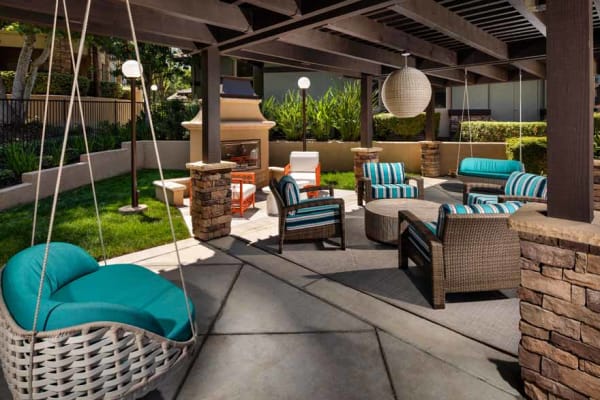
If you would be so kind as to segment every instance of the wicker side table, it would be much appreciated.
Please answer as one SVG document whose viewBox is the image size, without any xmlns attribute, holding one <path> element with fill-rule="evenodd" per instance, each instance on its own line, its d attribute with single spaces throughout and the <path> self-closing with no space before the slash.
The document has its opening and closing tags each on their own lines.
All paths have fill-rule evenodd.
<svg viewBox="0 0 600 400">
<path fill-rule="evenodd" d="M 365 222 L 365 233 L 368 238 L 372 240 L 388 244 L 396 245 L 398 240 L 398 211 L 402 209 L 408 210 L 412 212 L 419 218 L 424 221 L 436 221 L 440 204 L 429 201 L 417 199 L 383 199 L 372 201 L 366 204 L 364 220 Z"/>
</svg>

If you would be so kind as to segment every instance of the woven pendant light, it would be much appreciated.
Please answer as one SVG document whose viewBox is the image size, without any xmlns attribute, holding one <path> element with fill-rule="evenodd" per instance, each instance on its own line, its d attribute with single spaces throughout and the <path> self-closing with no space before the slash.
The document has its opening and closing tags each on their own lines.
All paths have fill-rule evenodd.
<svg viewBox="0 0 600 400">
<path fill-rule="evenodd" d="M 409 67 L 405 61 L 405 67 L 390 74 L 383 83 L 381 96 L 384 104 L 389 112 L 399 117 L 404 118 L 414 117 L 424 111 L 430 101 L 432 93 L 431 85 L 425 74 L 415 68 Z M 404 53 L 405 59 L 406 60 L 409 54 Z"/>
</svg>

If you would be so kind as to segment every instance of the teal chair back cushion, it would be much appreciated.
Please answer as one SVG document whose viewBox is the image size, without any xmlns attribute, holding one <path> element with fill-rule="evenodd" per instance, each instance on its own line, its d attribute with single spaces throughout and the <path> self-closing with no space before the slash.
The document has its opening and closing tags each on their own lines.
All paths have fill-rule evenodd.
<svg viewBox="0 0 600 400">
<path fill-rule="evenodd" d="M 451 214 L 510 214 L 518 210 L 523 204 L 519 202 L 505 202 L 507 203 L 487 204 L 475 204 L 471 205 L 455 204 L 442 204 L 439 209 L 437 225 L 437 234 L 440 239 L 443 237 L 444 224 L 447 216 Z"/>
<path fill-rule="evenodd" d="M 286 206 L 295 205 L 300 202 L 300 195 L 299 188 L 296 181 L 293 177 L 289 175 L 284 175 L 279 182 L 279 192 Z M 291 211 L 288 215 L 294 215 L 296 211 Z"/>
<path fill-rule="evenodd" d="M 543 176 L 521 172 L 513 172 L 509 177 L 505 185 L 505 194 L 513 196 L 521 196 L 536 197 L 546 199 L 547 195 L 547 179 Z"/>
<path fill-rule="evenodd" d="M 512 172 L 524 172 L 524 167 L 522 163 L 516 160 L 507 160 L 484 158 L 479 158 L 471 157 L 469 158 L 464 158 L 460 164 L 458 174 L 462 175 L 496 179 L 508 179 L 508 178 Z"/>
<path fill-rule="evenodd" d="M 372 184 L 403 184 L 405 177 L 404 163 L 400 162 L 392 163 L 376 163 L 370 162 L 363 164 L 363 173 L 364 177 L 369 178 Z"/>
</svg>

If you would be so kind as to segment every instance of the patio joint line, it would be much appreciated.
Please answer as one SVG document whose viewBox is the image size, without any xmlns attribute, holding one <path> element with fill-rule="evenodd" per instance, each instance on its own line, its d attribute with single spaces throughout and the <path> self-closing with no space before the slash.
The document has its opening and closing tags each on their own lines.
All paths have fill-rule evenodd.
<svg viewBox="0 0 600 400">
<path fill-rule="evenodd" d="M 351 333 L 367 333 L 371 332 L 376 329 L 372 324 L 370 329 L 363 329 L 341 330 L 325 330 L 303 331 L 294 331 L 272 332 L 233 332 L 229 333 L 225 332 L 223 333 L 219 332 L 211 333 L 207 334 L 207 336 L 243 336 L 266 335 L 284 335 L 307 334 L 328 334 Z"/>
<path fill-rule="evenodd" d="M 244 265 L 242 262 L 240 266 L 235 274 L 229 287 L 217 312 L 208 327 L 196 351 L 196 353 L 189 367 L 185 372 L 184 376 L 177 388 L 174 398 L 178 398 L 181 391 L 185 383 L 189 376 L 189 374 L 201 353 L 205 344 L 209 337 L 210 333 L 213 329 L 218 319 L 221 315 L 231 293 L 234 287 L 238 280 Z"/>
<path fill-rule="evenodd" d="M 394 386 L 390 369 L 385 352 L 382 345 L 378 330 L 378 328 L 375 328 L 375 334 L 378 345 L 379 350 L 383 363 L 389 383 L 392 391 L 393 396 L 395 400 L 398 400 L 398 398 L 396 390 Z"/>
<path fill-rule="evenodd" d="M 304 285 L 299 287 L 301 289 L 305 289 L 309 286 L 321 280 L 321 279 L 325 279 L 322 277 L 321 278 L 315 279 L 312 281 Z"/>
</svg>

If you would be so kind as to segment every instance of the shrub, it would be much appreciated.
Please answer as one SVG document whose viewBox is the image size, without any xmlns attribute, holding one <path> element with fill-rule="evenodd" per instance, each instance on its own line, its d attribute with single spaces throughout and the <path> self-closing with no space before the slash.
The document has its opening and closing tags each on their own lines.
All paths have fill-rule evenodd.
<svg viewBox="0 0 600 400">
<path fill-rule="evenodd" d="M 537 174 L 543 174 L 547 172 L 547 137 L 522 137 L 522 162 L 524 163 L 526 171 Z M 509 138 L 506 142 L 507 159 L 519 160 L 519 138 Z"/>
<path fill-rule="evenodd" d="M 120 98 L 122 94 L 122 89 L 121 85 L 115 82 L 102 81 L 101 83 L 100 81 L 100 94 L 102 97 L 113 98 Z"/>
<path fill-rule="evenodd" d="M 334 126 L 339 132 L 342 140 L 347 141 L 355 141 L 360 139 L 360 112 L 361 108 L 360 99 L 360 81 L 346 82 L 342 88 L 334 88 L 333 95 L 335 99 L 335 104 L 333 118 L 334 122 Z"/>
<path fill-rule="evenodd" d="M 425 112 L 411 118 L 399 118 L 390 113 L 380 113 L 373 116 L 374 126 L 374 138 L 377 140 L 414 140 L 419 135 L 424 132 L 426 120 Z M 434 121 L 436 133 L 439 129 L 440 115 L 439 113 L 435 113 Z"/>
<path fill-rule="evenodd" d="M 309 96 L 307 107 L 307 119 L 309 123 L 309 128 L 312 135 L 317 141 L 326 141 L 330 138 L 334 123 L 334 113 L 336 105 L 336 99 L 331 88 L 318 100 L 317 100 Z"/>
<path fill-rule="evenodd" d="M 152 104 L 152 114 L 156 136 L 158 140 L 178 140 L 187 139 L 187 130 L 181 126 L 181 122 L 190 120 L 198 113 L 199 107 L 197 103 L 188 103 L 176 100 L 159 102 Z M 143 140 L 151 140 L 151 132 L 145 109 L 138 117 L 137 122 L 137 127 L 138 139 Z"/>
<path fill-rule="evenodd" d="M 283 100 L 277 108 L 275 120 L 284 134 L 287 140 L 300 140 L 302 137 L 302 112 L 301 99 L 299 91 L 288 90 Z"/>
<path fill-rule="evenodd" d="M 509 138 L 519 136 L 519 122 L 487 121 L 466 121 L 461 124 L 461 129 L 462 139 L 468 141 L 471 133 L 473 142 L 502 142 Z M 546 136 L 546 121 L 538 122 L 522 122 L 522 136 L 535 136 L 537 137 Z"/>
<path fill-rule="evenodd" d="M 8 169 L 0 169 L 0 188 L 6 187 L 16 183 L 18 181 L 15 174 L 12 170 Z"/>
<path fill-rule="evenodd" d="M 50 94 L 55 95 L 66 95 L 70 96 L 72 87 L 73 75 L 63 73 L 53 72 L 50 90 Z M 39 72 L 32 91 L 32 94 L 45 94 L 46 90 L 48 74 L 44 72 Z M 0 76 L 3 80 L 8 94 L 11 91 L 15 75 L 15 71 L 0 71 Z M 81 95 L 87 94 L 90 86 L 90 80 L 84 76 L 79 76 L 78 81 Z"/>
<path fill-rule="evenodd" d="M 5 164 L 6 168 L 12 170 L 17 177 L 20 177 L 22 173 L 32 171 L 38 169 L 38 156 L 36 146 L 30 143 L 17 142 L 7 144 L 2 148 L 4 164 Z"/>
</svg>

